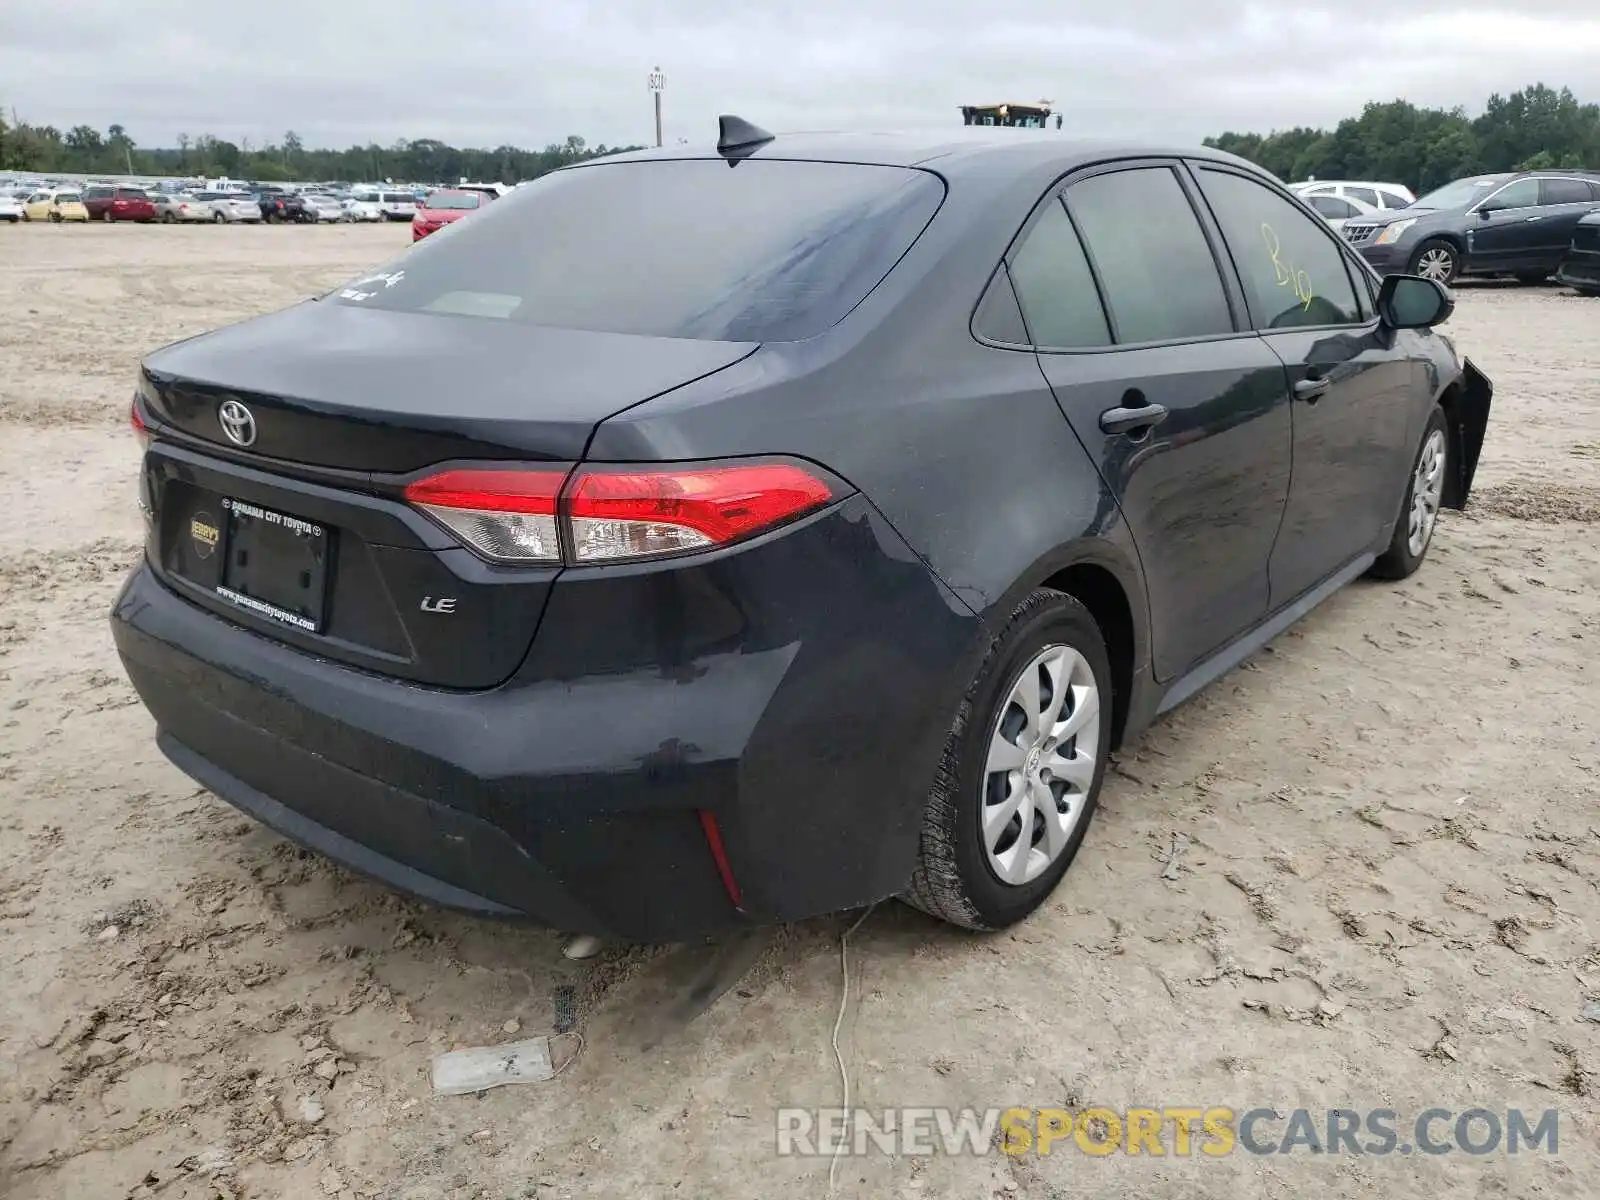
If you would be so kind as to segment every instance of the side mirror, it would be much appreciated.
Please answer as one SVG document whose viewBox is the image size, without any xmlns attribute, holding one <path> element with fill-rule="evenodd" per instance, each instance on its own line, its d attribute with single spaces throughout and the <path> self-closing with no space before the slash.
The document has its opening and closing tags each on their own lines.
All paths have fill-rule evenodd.
<svg viewBox="0 0 1600 1200">
<path fill-rule="evenodd" d="M 1453 312 L 1454 300 L 1450 291 L 1442 284 L 1419 276 L 1392 274 L 1383 278 L 1377 302 L 1378 315 L 1384 324 L 1395 329 L 1428 328 L 1445 322 Z"/>
<path fill-rule="evenodd" d="M 1481 221 L 1488 221 L 1498 209 L 1487 207 L 1480 207 L 1476 212 L 1477 218 Z"/>
</svg>

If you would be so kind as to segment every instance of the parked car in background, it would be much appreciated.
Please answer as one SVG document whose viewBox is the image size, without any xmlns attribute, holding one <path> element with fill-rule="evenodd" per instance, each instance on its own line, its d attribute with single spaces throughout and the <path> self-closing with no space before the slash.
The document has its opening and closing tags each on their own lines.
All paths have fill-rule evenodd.
<svg viewBox="0 0 1600 1200">
<path fill-rule="evenodd" d="M 1341 230 L 1349 219 L 1361 217 L 1379 211 L 1352 199 L 1328 194 L 1302 194 L 1302 199 L 1321 216 L 1336 230 Z"/>
<path fill-rule="evenodd" d="M 24 220 L 48 220 L 55 223 L 68 222 L 89 222 L 90 215 L 80 193 L 75 190 L 63 190 L 59 191 L 41 190 L 28 199 L 24 207 Z"/>
<path fill-rule="evenodd" d="M 354 222 L 383 222 L 385 218 L 380 202 L 375 198 L 365 198 L 353 196 L 342 203 L 343 220 Z"/>
<path fill-rule="evenodd" d="M 23 220 L 24 208 L 23 200 L 8 192 L 0 192 L 0 219 L 14 224 Z"/>
<path fill-rule="evenodd" d="M 1399 580 L 1422 567 L 1440 510 L 1466 505 L 1490 413 L 1493 386 L 1435 327 L 1452 312 L 1447 288 L 1412 276 L 1377 280 L 1338 235 L 1265 172 L 1228 154 L 1048 138 L 768 135 L 727 117 L 722 146 L 628 154 L 558 170 L 321 298 L 157 349 L 143 360 L 132 402 L 147 540 L 109 616 L 118 651 L 167 757 L 204 787 L 283 834 L 374 877 L 458 908 L 627 940 L 675 941 L 900 897 L 976 930 L 1012 926 L 1049 898 L 1084 841 L 1112 752 L 1363 574 Z M 1442 607 L 1457 583 L 1449 570 L 1432 585 Z"/>
<path fill-rule="evenodd" d="M 1412 191 L 1404 185 L 1384 182 L 1327 180 L 1329 181 L 1308 181 L 1292 185 L 1293 189 L 1303 196 L 1328 195 L 1354 201 L 1371 209 L 1381 211 L 1400 210 L 1408 207 L 1417 199 Z"/>
<path fill-rule="evenodd" d="M 92 185 L 81 192 L 83 203 L 92 220 L 115 221 L 152 222 L 158 219 L 157 209 L 148 193 L 142 188 L 113 185 Z"/>
<path fill-rule="evenodd" d="M 1412 206 L 1399 212 L 1378 214 L 1346 222 L 1342 234 L 1379 273 L 1412 273 L 1447 284 L 1465 276 L 1510 275 L 1525 283 L 1541 282 L 1554 272 L 1566 256 L 1581 218 L 1600 209 L 1600 172 L 1572 171 L 1485 174 L 1459 179 L 1419 198 Z"/>
<path fill-rule="evenodd" d="M 417 204 L 416 196 L 409 191 L 385 190 L 379 194 L 378 205 L 385 219 L 392 221 L 411 221 L 415 215 Z"/>
<path fill-rule="evenodd" d="M 210 209 L 210 219 L 215 223 L 260 223 L 263 218 L 261 206 L 255 198 L 244 192 L 207 190 L 195 193 L 195 198 Z"/>
<path fill-rule="evenodd" d="M 412 223 L 413 241 L 417 241 L 490 203 L 489 199 L 478 190 L 435 190 L 419 205 Z"/>
<path fill-rule="evenodd" d="M 180 192 L 171 193 L 159 192 L 151 198 L 160 221 L 168 224 L 182 222 L 209 222 L 214 218 L 211 206 L 190 193 Z"/>
<path fill-rule="evenodd" d="M 308 193 L 301 198 L 306 211 L 319 223 L 329 223 L 341 221 L 344 215 L 343 209 L 339 201 L 331 195 L 320 193 Z"/>
<path fill-rule="evenodd" d="M 317 219 L 307 209 L 302 198 L 290 192 L 279 190 L 264 190 L 255 194 L 262 219 L 268 223 L 301 223 Z"/>
<path fill-rule="evenodd" d="M 1568 251 L 1556 273 L 1556 279 L 1586 296 L 1600 297 L 1600 211 L 1581 218 L 1577 225 Z"/>
</svg>

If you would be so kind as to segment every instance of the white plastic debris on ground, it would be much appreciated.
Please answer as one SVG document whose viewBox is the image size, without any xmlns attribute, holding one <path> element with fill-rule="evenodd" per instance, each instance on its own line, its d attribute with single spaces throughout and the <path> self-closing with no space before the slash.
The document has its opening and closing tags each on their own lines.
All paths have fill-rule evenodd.
<svg viewBox="0 0 1600 1200">
<path fill-rule="evenodd" d="M 432 1062 L 432 1087 L 438 1095 L 460 1095 L 473 1093 L 508 1084 L 537 1082 L 550 1079 L 565 1069 L 581 1050 L 583 1040 L 576 1034 L 563 1034 L 552 1037 L 542 1036 L 499 1045 L 451 1051 L 438 1055 Z"/>
</svg>

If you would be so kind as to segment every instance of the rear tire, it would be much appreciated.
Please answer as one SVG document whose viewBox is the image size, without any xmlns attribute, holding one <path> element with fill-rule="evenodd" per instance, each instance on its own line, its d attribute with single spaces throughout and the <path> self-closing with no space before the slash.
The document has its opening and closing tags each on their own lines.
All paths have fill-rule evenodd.
<svg viewBox="0 0 1600 1200">
<path fill-rule="evenodd" d="M 1426 556 L 1434 534 L 1444 486 L 1452 466 L 1448 422 L 1442 409 L 1436 404 L 1431 412 L 1420 443 L 1414 456 L 1405 493 L 1388 549 L 1375 561 L 1368 574 L 1378 579 L 1397 580 L 1408 577 L 1419 568 Z"/>
<path fill-rule="evenodd" d="M 1103 636 L 1089 611 L 1071 595 L 1037 588 L 1014 610 L 1001 633 L 992 643 L 954 717 L 924 815 L 919 860 L 903 901 L 929 914 L 973 930 L 999 930 L 1025 919 L 1043 903 L 1069 868 L 1085 836 L 1095 808 L 1109 751 L 1112 717 L 1110 664 Z"/>
<path fill-rule="evenodd" d="M 63 219 L 59 212 L 52 212 L 50 215 L 50 221 L 57 224 L 61 223 Z"/>
<path fill-rule="evenodd" d="M 1408 273 L 1432 279 L 1447 286 L 1454 283 L 1459 276 L 1461 267 L 1461 255 L 1453 244 L 1443 238 L 1434 238 L 1423 242 L 1412 255 L 1407 268 Z"/>
<path fill-rule="evenodd" d="M 212 221 L 217 224 L 227 224 L 227 219 L 223 213 L 219 212 L 215 212 Z"/>
</svg>

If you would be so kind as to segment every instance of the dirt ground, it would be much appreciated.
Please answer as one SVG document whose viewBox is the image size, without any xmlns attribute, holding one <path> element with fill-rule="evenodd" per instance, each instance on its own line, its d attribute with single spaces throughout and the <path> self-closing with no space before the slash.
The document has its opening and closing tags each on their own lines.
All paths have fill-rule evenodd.
<svg viewBox="0 0 1600 1200">
<path fill-rule="evenodd" d="M 1472 508 L 1445 517 L 1428 566 L 1404 585 L 1357 584 L 1123 752 L 1080 860 L 1045 911 L 1008 935 L 970 937 L 893 904 L 876 909 L 850 941 L 851 991 L 839 1041 L 857 1105 L 1297 1107 L 1420 1110 L 1560 1109 L 1558 1155 L 1128 1157 L 852 1156 L 838 1165 L 838 1196 L 1593 1196 L 1600 1187 L 1600 1007 L 1600 907 L 1600 534 L 1600 303 L 1549 288 L 1464 287 L 1450 331 L 1499 388 Z M 657 1032 L 698 962 L 691 952 L 611 948 L 589 964 L 563 960 L 555 933 L 474 921 L 401 900 L 288 845 L 205 793 L 165 762 L 115 656 L 104 618 L 140 539 L 126 411 L 136 359 L 158 344 L 296 301 L 385 259 L 405 245 L 406 227 L 204 228 L 0 227 L 0 750 L 0 1195 L 16 1200 L 146 1197 L 821 1197 L 829 1191 L 827 1161 L 774 1155 L 774 1108 L 841 1103 L 830 1036 L 840 1005 L 840 916 L 774 931 L 739 984 L 685 1028 Z M 431 1094 L 428 1063 L 438 1051 L 564 1028 L 576 1021 L 587 1048 L 557 1080 L 451 1099 Z M 1175 834 L 1188 839 L 1174 872 L 1162 873 Z"/>
</svg>

